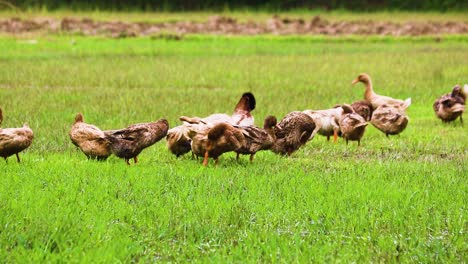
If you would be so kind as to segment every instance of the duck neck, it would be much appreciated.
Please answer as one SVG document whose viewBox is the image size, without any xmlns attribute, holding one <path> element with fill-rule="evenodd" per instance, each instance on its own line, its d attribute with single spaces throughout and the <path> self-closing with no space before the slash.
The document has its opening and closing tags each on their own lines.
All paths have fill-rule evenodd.
<svg viewBox="0 0 468 264">
<path fill-rule="evenodd" d="M 364 99 L 370 101 L 371 99 L 374 94 L 372 83 L 373 82 L 369 79 L 363 82 L 366 88 L 365 89 Z"/>
</svg>

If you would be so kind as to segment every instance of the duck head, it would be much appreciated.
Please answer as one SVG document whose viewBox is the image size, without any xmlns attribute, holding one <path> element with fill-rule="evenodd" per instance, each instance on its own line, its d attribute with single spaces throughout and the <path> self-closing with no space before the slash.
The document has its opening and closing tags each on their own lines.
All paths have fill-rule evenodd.
<svg viewBox="0 0 468 264">
<path fill-rule="evenodd" d="M 352 85 L 357 84 L 355 83 L 361 82 L 365 84 L 366 85 L 370 84 L 371 80 L 369 75 L 365 73 L 361 73 L 356 79 L 352 81 Z"/>
<path fill-rule="evenodd" d="M 75 117 L 75 122 L 74 122 L 75 124 L 80 122 L 84 122 L 84 118 L 82 114 L 83 113 L 78 113 Z"/>
</svg>

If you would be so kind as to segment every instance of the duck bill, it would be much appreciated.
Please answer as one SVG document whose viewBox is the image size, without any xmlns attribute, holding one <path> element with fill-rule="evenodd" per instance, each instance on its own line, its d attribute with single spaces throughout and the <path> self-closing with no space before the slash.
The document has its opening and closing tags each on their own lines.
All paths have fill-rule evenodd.
<svg viewBox="0 0 468 264">
<path fill-rule="evenodd" d="M 359 82 L 359 79 L 356 79 L 352 81 L 352 85 L 354 85 Z"/>
</svg>

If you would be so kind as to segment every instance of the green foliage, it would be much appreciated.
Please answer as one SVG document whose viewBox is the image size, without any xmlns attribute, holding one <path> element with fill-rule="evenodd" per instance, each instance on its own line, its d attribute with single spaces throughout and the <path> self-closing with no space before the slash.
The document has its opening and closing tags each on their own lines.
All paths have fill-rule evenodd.
<svg viewBox="0 0 468 264">
<path fill-rule="evenodd" d="M 11 2 L 24 9 L 31 8 L 44 8 L 50 10 L 62 9 L 81 10 L 106 10 L 121 11 L 125 10 L 144 11 L 189 11 L 212 10 L 220 11 L 246 9 L 274 11 L 298 9 L 323 9 L 328 10 L 343 9 L 363 11 L 388 10 L 411 10 L 415 11 L 430 10 L 444 11 L 451 10 L 466 10 L 468 7 L 466 2 L 454 0 L 424 0 L 416 1 L 394 0 L 385 1 L 371 0 L 355 0 L 351 1 L 341 0 L 328 1 L 322 0 L 305 0 L 287 1 L 275 0 L 265 1 L 243 0 L 224 0 L 220 1 L 210 0 L 158 0 L 154 1 L 142 0 L 135 0 L 131 1 L 125 0 L 103 1 L 104 0 L 90 1 L 82 1 L 44 0 L 16 0 Z"/>
<path fill-rule="evenodd" d="M 38 262 L 287 262 L 463 262 L 466 258 L 467 130 L 458 123 L 444 124 L 435 118 L 431 105 L 435 98 L 450 91 L 454 84 L 466 82 L 468 52 L 466 36 L 434 38 L 380 38 L 274 37 L 223 37 L 191 36 L 180 41 L 157 38 L 119 39 L 91 38 L 68 36 L 37 37 L 37 42 L 7 37 L 0 38 L 0 106 L 4 111 L 4 127 L 18 126 L 26 120 L 35 132 L 35 139 L 30 149 L 21 155 L 23 162 L 18 165 L 13 158 L 0 165 L 0 259 L 9 263 Z M 269 113 L 281 117 L 293 110 L 330 108 L 337 103 L 351 102 L 362 98 L 363 86 L 351 86 L 351 82 L 362 71 L 372 75 L 376 92 L 398 98 L 412 97 L 413 105 L 409 108 L 410 124 L 402 135 L 388 138 L 369 125 L 360 147 L 340 141 L 334 144 L 318 136 L 290 158 L 277 156 L 270 152 L 259 152 L 252 164 L 244 156 L 239 163 L 231 152 L 220 157 L 220 166 L 203 167 L 188 155 L 177 159 L 167 151 L 164 140 L 142 152 L 139 164 L 128 166 L 113 156 L 105 162 L 89 161 L 69 142 L 68 132 L 76 112 L 84 112 L 85 120 L 106 130 L 166 117 L 172 127 L 178 125 L 180 115 L 204 116 L 217 112 L 230 113 L 242 92 L 252 91 L 257 99 L 257 109 L 253 112 L 258 126 Z"/>
</svg>

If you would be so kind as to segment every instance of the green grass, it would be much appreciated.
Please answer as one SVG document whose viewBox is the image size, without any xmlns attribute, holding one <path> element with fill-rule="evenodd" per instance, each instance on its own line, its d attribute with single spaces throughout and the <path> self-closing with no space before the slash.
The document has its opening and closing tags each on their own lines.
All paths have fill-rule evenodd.
<svg viewBox="0 0 468 264">
<path fill-rule="evenodd" d="M 0 37 L 0 106 L 4 111 L 4 127 L 18 126 L 27 121 L 35 132 L 34 144 L 22 155 L 23 163 L 17 164 L 13 158 L 0 165 L 0 259 L 10 263 L 25 262 L 221 262 L 441 262 L 464 263 L 467 257 L 467 129 L 459 124 L 443 124 L 433 115 L 432 104 L 435 98 L 450 91 L 454 84 L 467 82 L 468 40 L 465 36 L 443 37 L 439 43 L 431 38 L 401 38 L 252 37 L 216 37 L 192 36 L 180 41 L 145 38 L 119 40 L 65 35 L 37 37 L 37 44 L 29 44 L 25 38 Z M 76 112 L 83 112 L 86 120 L 104 129 L 120 128 L 132 123 L 168 118 L 171 127 L 176 126 L 180 115 L 204 116 L 217 112 L 230 113 L 243 91 L 252 91 L 257 99 L 256 124 L 260 126 L 265 116 L 271 114 L 281 117 L 294 110 L 328 108 L 338 103 L 352 102 L 363 97 L 362 85 L 351 86 L 351 82 L 361 71 L 371 74 L 377 92 L 399 98 L 413 97 L 413 105 L 409 108 L 410 124 L 402 134 L 388 139 L 373 127 L 369 126 L 359 148 L 354 143 L 347 146 L 340 140 L 336 145 L 318 136 L 288 159 L 269 152 L 259 152 L 251 165 L 246 156 L 238 163 L 233 153 L 223 154 L 218 167 L 203 168 L 200 163 L 187 156 L 177 159 L 166 150 L 164 140 L 143 151 L 138 164 L 129 166 L 113 156 L 105 162 L 88 161 L 68 140 L 68 132 Z"/>
</svg>

